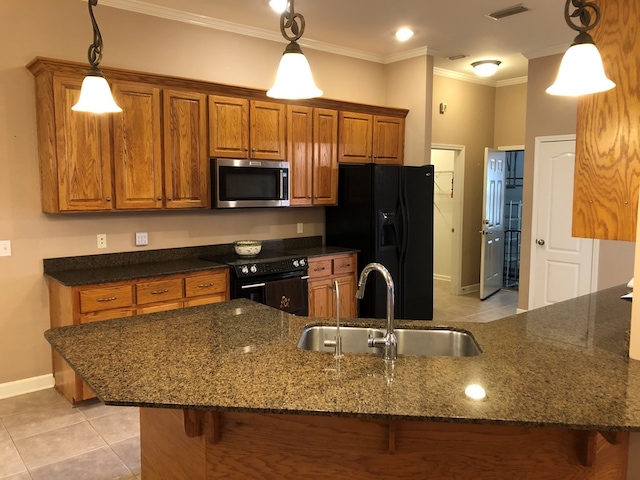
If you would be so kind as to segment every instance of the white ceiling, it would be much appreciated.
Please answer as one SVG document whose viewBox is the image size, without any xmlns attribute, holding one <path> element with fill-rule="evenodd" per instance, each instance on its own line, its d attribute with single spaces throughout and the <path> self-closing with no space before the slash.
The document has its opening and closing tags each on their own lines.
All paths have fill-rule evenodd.
<svg viewBox="0 0 640 480">
<path fill-rule="evenodd" d="M 427 52 L 435 57 L 435 67 L 473 76 L 471 62 L 484 59 L 497 59 L 503 63 L 491 80 L 502 81 L 527 76 L 527 58 L 563 52 L 569 45 L 576 33 L 564 23 L 564 0 L 296 0 L 294 9 L 303 15 L 306 21 L 306 30 L 300 42 L 304 49 L 314 48 L 385 63 Z M 268 0 L 101 0 L 100 4 L 237 32 L 284 42 L 279 31 L 279 16 L 268 7 Z M 519 1 L 530 11 L 499 20 L 488 18 L 486 14 L 517 5 Z M 394 33 L 401 26 L 409 26 L 416 34 L 403 44 L 395 40 Z M 451 61 L 446 57 L 465 53 L 466 58 Z"/>
</svg>

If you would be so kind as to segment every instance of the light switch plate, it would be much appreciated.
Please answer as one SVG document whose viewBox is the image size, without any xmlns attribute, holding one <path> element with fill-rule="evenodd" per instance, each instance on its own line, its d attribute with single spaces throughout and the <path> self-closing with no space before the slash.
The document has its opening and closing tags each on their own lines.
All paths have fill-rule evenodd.
<svg viewBox="0 0 640 480">
<path fill-rule="evenodd" d="M 0 241 L 0 256 L 11 256 L 11 244 L 10 240 L 4 240 Z"/>
<path fill-rule="evenodd" d="M 146 232 L 136 232 L 135 237 L 135 245 L 138 246 L 144 246 L 148 245 L 148 233 Z"/>
</svg>

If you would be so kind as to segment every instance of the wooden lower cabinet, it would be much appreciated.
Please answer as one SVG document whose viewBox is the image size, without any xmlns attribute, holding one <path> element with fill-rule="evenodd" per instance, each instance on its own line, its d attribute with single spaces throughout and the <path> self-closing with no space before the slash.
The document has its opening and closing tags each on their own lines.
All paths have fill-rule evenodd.
<svg viewBox="0 0 640 480">
<path fill-rule="evenodd" d="M 324 416 L 203 411 L 156 408 L 140 408 L 141 471 L 143 479 L 209 479 L 284 478 L 288 479 L 337 478 L 370 479 L 382 478 L 431 479 L 538 479 L 627 480 L 629 434 L 555 428 L 509 426 Z"/>
<path fill-rule="evenodd" d="M 47 277 L 49 291 L 50 321 L 52 328 L 127 317 L 139 314 L 152 313 L 225 301 L 229 300 L 229 270 L 225 268 L 189 274 L 179 274 L 143 279 L 79 286 L 65 286 L 51 278 Z M 75 404 L 96 397 L 90 388 L 80 379 L 60 356 L 52 351 L 55 386 L 71 403 Z"/>
<path fill-rule="evenodd" d="M 335 317 L 338 312 L 341 318 L 358 318 L 357 305 L 355 294 L 357 287 L 356 273 L 357 269 L 357 254 L 353 254 L 326 256 L 310 258 L 308 271 L 309 275 L 308 286 L 309 308 L 309 316 L 320 317 Z M 333 286 L 337 280 L 338 284 L 340 303 L 339 312 L 336 311 L 336 293 Z"/>
</svg>

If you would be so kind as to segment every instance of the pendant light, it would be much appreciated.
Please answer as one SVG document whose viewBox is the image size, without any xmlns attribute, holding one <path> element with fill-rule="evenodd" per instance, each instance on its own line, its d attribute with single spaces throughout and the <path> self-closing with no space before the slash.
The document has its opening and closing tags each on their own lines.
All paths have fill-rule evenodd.
<svg viewBox="0 0 640 480">
<path fill-rule="evenodd" d="M 115 103 L 109 86 L 102 72 L 98 66 L 102 58 L 102 52 L 103 44 L 101 35 L 93 13 L 93 6 L 97 6 L 98 0 L 88 0 L 88 4 L 89 12 L 93 27 L 93 43 L 89 46 L 88 57 L 90 68 L 82 83 L 79 101 L 71 109 L 77 111 L 93 113 L 103 113 L 122 112 L 122 109 Z"/>
<path fill-rule="evenodd" d="M 545 91 L 551 95 L 576 96 L 606 91 L 615 87 L 615 83 L 608 79 L 605 73 L 601 56 L 591 36 L 587 32 L 595 27 L 600 22 L 600 9 L 595 3 L 584 0 L 566 0 L 565 11 L 565 19 L 570 28 L 579 32 L 573 43 L 563 56 L 556 81 Z M 581 26 L 575 25 L 571 19 L 579 16 Z M 568 13 L 572 4 L 576 9 L 572 14 Z M 588 9 L 593 11 L 593 22 L 592 16 Z"/>
<path fill-rule="evenodd" d="M 323 92 L 315 85 L 309 64 L 297 41 L 304 34 L 305 22 L 303 15 L 294 12 L 294 0 L 289 0 L 288 6 L 282 14 L 280 20 L 280 29 L 283 36 L 290 43 L 286 47 L 280 62 L 273 87 L 267 91 L 267 96 L 280 99 L 306 99 L 321 96 Z"/>
</svg>

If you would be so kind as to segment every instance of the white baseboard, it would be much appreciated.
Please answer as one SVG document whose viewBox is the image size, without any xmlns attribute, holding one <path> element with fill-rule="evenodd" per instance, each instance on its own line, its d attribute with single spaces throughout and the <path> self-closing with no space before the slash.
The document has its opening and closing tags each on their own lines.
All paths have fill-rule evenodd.
<svg viewBox="0 0 640 480">
<path fill-rule="evenodd" d="M 449 282 L 451 281 L 451 277 L 446 275 L 434 274 L 433 277 L 434 280 L 445 281 Z"/>
<path fill-rule="evenodd" d="M 516 313 L 517 314 L 519 314 L 527 312 L 529 310 L 517 308 Z"/>
<path fill-rule="evenodd" d="M 475 292 L 479 292 L 480 288 L 480 284 L 474 284 L 476 285 L 472 285 L 462 286 L 461 290 L 462 294 L 466 294 Z"/>
<path fill-rule="evenodd" d="M 53 373 L 41 376 L 28 378 L 16 381 L 0 384 L 0 399 L 11 397 L 24 394 L 46 389 L 54 387 L 54 380 Z"/>
</svg>

